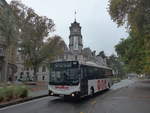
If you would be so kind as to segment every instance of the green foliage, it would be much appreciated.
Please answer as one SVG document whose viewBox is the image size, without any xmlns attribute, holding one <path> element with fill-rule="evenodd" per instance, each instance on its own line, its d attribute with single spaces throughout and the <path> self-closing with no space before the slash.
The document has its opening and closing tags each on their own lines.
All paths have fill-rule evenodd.
<svg viewBox="0 0 150 113">
<path fill-rule="evenodd" d="M 120 26 L 126 24 L 129 32 L 129 37 L 126 39 L 120 41 L 120 43 L 116 45 L 116 49 L 117 53 L 123 62 L 125 62 L 126 68 L 129 72 L 134 72 L 139 73 L 150 74 L 150 39 L 150 0 L 109 0 L 109 13 L 113 21 L 117 23 L 119 27 Z"/>
<path fill-rule="evenodd" d="M 0 88 L 0 101 L 1 103 L 4 99 L 5 96 L 4 93 L 5 95 L 4 90 L 1 86 Z"/>
<path fill-rule="evenodd" d="M 125 75 L 125 70 L 124 65 L 120 59 L 118 58 L 120 57 L 118 57 L 113 54 L 107 58 L 107 62 L 108 66 L 112 68 L 115 74 L 114 76 L 121 78 L 123 78 Z"/>
<path fill-rule="evenodd" d="M 119 44 L 117 44 L 115 48 L 116 48 L 116 51 L 119 56 L 123 62 L 124 62 L 126 67 L 126 71 L 129 72 L 144 73 L 144 66 L 143 66 L 144 64 L 143 63 L 145 58 L 145 54 L 144 52 L 145 50 L 143 45 L 142 47 L 143 43 L 144 45 L 143 38 L 133 37 L 136 35 L 131 34 L 131 36 L 126 39 L 122 39 Z"/>
<path fill-rule="evenodd" d="M 28 96 L 28 91 L 27 87 L 20 85 L 22 86 L 15 86 L 13 91 L 13 95 L 17 97 L 18 98 L 19 97 L 23 98 Z"/>
<path fill-rule="evenodd" d="M 60 54 L 62 46 L 62 42 L 63 43 L 65 42 L 59 36 L 55 36 L 51 38 L 50 37 L 46 43 L 45 41 L 49 34 L 50 32 L 54 31 L 54 21 L 53 23 L 52 19 L 49 19 L 45 16 L 40 16 L 37 14 L 36 14 L 34 10 L 26 6 L 22 3 L 18 1 L 13 1 L 9 4 L 12 9 L 18 21 L 17 20 L 17 25 L 18 25 L 20 29 L 20 32 L 19 37 L 20 35 L 19 44 L 20 52 L 24 59 L 24 65 L 27 67 L 33 67 L 34 71 L 34 79 L 36 82 L 37 78 L 37 74 L 36 76 L 37 69 L 41 64 L 41 63 L 45 61 L 49 61 L 53 60 L 56 55 Z"/>
<path fill-rule="evenodd" d="M 117 23 L 118 25 L 119 26 L 124 24 L 127 23 L 127 25 L 131 28 L 129 29 L 134 29 L 134 28 L 141 32 L 141 31 L 144 27 L 145 25 L 149 24 L 150 20 L 149 21 L 150 12 L 149 14 L 150 1 L 148 0 L 109 0 L 109 13 L 113 21 Z"/>
<path fill-rule="evenodd" d="M 28 96 L 28 90 L 27 90 L 27 87 L 23 86 L 20 87 L 20 89 L 18 90 L 19 91 L 19 97 L 24 98 Z M 20 91 L 19 90 L 20 90 Z"/>
<path fill-rule="evenodd" d="M 104 52 L 105 51 L 100 51 L 98 55 L 99 56 L 103 57 L 101 58 L 106 58 L 106 56 Z"/>
<path fill-rule="evenodd" d="M 51 62 L 50 61 L 54 60 L 54 58 L 58 55 L 60 55 L 64 53 L 64 51 L 66 44 L 65 43 L 60 36 L 54 36 L 50 38 L 46 41 L 48 42 L 45 42 L 40 54 L 41 54 L 42 57 L 43 55 L 44 60 L 46 57 L 47 61 Z"/>
<path fill-rule="evenodd" d="M 24 98 L 28 96 L 28 90 L 26 86 L 22 85 L 16 86 L 17 85 L 12 85 L 10 86 L 5 86 L 0 88 L 0 102 L 5 101 L 9 101 L 13 99 L 20 98 Z"/>
<path fill-rule="evenodd" d="M 3 39 L 3 43 L 6 44 L 7 47 L 12 45 L 16 45 L 17 41 L 18 30 L 17 27 L 18 29 L 16 22 L 15 15 L 14 17 L 13 12 L 7 3 L 6 3 L 2 5 L 1 3 L 0 8 L 0 32 L 1 36 Z"/>
<path fill-rule="evenodd" d="M 9 87 L 5 88 L 5 97 L 7 101 L 11 100 L 13 97 L 13 86 L 7 86 Z"/>
</svg>

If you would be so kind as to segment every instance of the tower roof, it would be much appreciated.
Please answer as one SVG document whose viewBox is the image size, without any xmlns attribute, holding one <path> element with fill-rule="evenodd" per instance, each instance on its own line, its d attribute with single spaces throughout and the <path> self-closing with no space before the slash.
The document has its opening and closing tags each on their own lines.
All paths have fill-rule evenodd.
<svg viewBox="0 0 150 113">
<path fill-rule="evenodd" d="M 81 28 L 80 23 L 79 23 L 76 21 L 75 21 L 72 23 L 71 24 L 70 28 L 74 27 L 72 28 L 76 27 L 74 28 L 78 27 Z"/>
</svg>

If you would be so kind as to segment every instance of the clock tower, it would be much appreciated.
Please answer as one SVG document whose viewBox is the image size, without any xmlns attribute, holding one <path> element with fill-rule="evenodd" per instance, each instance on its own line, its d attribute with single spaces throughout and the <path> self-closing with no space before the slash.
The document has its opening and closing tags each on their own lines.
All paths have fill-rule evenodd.
<svg viewBox="0 0 150 113">
<path fill-rule="evenodd" d="M 77 22 L 76 23 L 76 18 L 75 21 L 71 24 L 70 29 L 69 43 L 69 47 L 72 52 L 76 52 L 75 51 L 80 53 L 83 47 L 82 41 L 81 28 L 80 24 Z"/>
</svg>

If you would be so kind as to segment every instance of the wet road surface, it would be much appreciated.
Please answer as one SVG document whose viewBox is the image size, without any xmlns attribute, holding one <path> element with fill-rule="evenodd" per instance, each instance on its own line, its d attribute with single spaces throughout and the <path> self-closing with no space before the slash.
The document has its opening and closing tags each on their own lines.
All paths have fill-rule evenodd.
<svg viewBox="0 0 150 113">
<path fill-rule="evenodd" d="M 138 81 L 133 84 L 131 84 L 128 86 L 115 90 L 111 90 L 103 92 L 100 93 L 91 98 L 89 97 L 87 97 L 79 101 L 65 100 L 63 98 L 59 97 L 47 97 L 35 100 L 20 104 L 0 109 L 0 113 L 150 113 L 150 81 Z"/>
</svg>

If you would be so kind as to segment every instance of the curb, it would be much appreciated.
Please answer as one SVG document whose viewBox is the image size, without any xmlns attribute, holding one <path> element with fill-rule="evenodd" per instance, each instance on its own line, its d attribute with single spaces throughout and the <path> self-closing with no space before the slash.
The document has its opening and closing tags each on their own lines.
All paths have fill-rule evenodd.
<svg viewBox="0 0 150 113">
<path fill-rule="evenodd" d="M 28 97 L 20 100 L 9 102 L 5 104 L 0 104 L 0 109 L 5 107 L 18 104 L 22 103 L 33 100 L 45 97 L 50 96 L 47 94 L 43 95 L 34 97 Z"/>
</svg>

